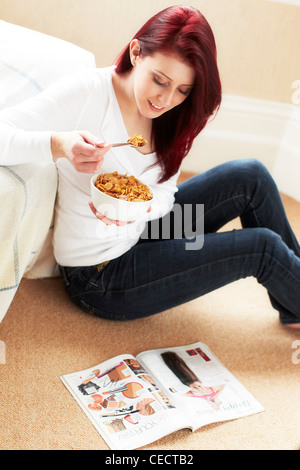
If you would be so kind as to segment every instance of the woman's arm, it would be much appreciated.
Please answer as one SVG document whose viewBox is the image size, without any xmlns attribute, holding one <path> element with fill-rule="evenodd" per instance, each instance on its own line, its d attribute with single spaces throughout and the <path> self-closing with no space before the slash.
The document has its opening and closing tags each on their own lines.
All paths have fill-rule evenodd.
<svg viewBox="0 0 300 470">
<path fill-rule="evenodd" d="M 0 165 L 11 165 L 35 161 L 54 162 L 59 158 L 68 158 L 78 171 L 93 172 L 99 168 L 103 160 L 103 156 L 110 147 L 99 141 L 97 137 L 86 131 L 75 131 L 80 123 L 80 118 L 91 97 L 91 83 L 94 78 L 87 74 L 81 73 L 66 77 L 51 85 L 48 89 L 16 106 L 4 109 L 0 113 Z M 101 148 L 93 147 L 96 145 Z"/>
<path fill-rule="evenodd" d="M 169 213 L 173 207 L 175 198 L 175 194 L 177 191 L 177 182 L 179 175 L 180 171 L 179 171 L 168 180 L 163 183 L 159 183 L 152 185 L 150 185 L 150 189 L 153 194 L 153 202 L 151 208 L 151 212 L 148 213 L 147 220 L 152 220 L 160 218 Z"/>
</svg>

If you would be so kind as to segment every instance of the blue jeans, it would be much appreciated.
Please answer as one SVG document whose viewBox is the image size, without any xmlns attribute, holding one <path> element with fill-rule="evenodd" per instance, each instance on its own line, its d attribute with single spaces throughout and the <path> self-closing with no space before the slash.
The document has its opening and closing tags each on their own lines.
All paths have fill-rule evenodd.
<svg viewBox="0 0 300 470">
<path fill-rule="evenodd" d="M 207 293 L 239 279 L 253 276 L 267 289 L 272 306 L 278 311 L 282 324 L 300 323 L 300 248 L 287 219 L 277 187 L 266 168 L 254 159 L 233 161 L 220 165 L 181 184 L 176 195 L 176 201 L 183 209 L 186 204 L 204 205 L 204 244 L 200 243 L 198 249 L 187 249 L 189 243 L 196 243 L 198 238 L 203 236 L 200 232 L 193 241 L 175 237 L 172 228 L 169 238 L 144 236 L 128 252 L 104 265 L 83 267 L 60 267 L 65 283 L 66 289 L 72 300 L 84 310 L 103 318 L 117 320 L 129 320 L 152 315 L 199 297 Z M 243 229 L 224 232 L 217 232 L 224 224 L 239 216 Z M 193 232 L 197 230 L 197 221 L 195 215 L 191 220 Z"/>
</svg>

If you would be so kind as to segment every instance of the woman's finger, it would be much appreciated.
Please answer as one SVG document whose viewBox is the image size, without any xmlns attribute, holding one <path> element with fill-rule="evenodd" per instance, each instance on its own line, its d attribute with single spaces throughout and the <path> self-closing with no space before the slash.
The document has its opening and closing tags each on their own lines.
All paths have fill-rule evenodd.
<svg viewBox="0 0 300 470">
<path fill-rule="evenodd" d="M 128 224 L 128 222 L 116 220 L 111 219 L 105 216 L 98 211 L 97 210 L 93 204 L 91 200 L 89 203 L 89 205 L 90 207 L 95 216 L 100 220 L 107 225 L 111 225 L 114 224 L 118 226 L 123 226 L 127 224 Z"/>
</svg>

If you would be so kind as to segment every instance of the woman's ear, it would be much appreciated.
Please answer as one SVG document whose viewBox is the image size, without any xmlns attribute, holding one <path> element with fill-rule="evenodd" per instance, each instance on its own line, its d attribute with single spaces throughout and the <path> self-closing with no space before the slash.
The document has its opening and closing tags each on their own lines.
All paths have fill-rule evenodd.
<svg viewBox="0 0 300 470">
<path fill-rule="evenodd" d="M 136 61 L 139 56 L 141 47 L 140 48 L 140 43 L 138 39 L 133 39 L 130 44 L 129 49 L 130 55 L 130 59 L 133 66 L 133 68 L 136 64 Z"/>
</svg>

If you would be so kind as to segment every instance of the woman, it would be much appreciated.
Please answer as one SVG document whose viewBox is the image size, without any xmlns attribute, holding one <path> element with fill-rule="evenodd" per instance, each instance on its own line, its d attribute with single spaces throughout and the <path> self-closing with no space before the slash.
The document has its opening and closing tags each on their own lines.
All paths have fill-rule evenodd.
<svg viewBox="0 0 300 470">
<path fill-rule="evenodd" d="M 199 11 L 191 7 L 174 6 L 166 9 L 150 19 L 135 36 L 116 61 L 115 67 L 87 71 L 64 78 L 33 99 L 1 113 L 1 132 L 0 145 L 1 165 L 39 160 L 56 162 L 59 174 L 59 183 L 54 236 L 54 251 L 68 293 L 74 302 L 84 310 L 104 318 L 126 320 L 152 315 L 197 297 L 243 277 L 254 276 L 267 288 L 272 304 L 279 312 L 281 323 L 300 326 L 300 248 L 287 220 L 277 188 L 266 169 L 258 161 L 248 160 L 230 162 L 212 169 L 176 187 L 179 169 L 195 138 L 218 109 L 221 99 L 221 85 L 217 66 L 215 42 L 210 26 Z M 149 186 L 154 196 L 150 212 L 144 218 L 129 224 L 111 220 L 98 213 L 90 202 L 90 177 L 101 169 L 102 173 L 115 171 L 132 174 Z M 195 237 L 195 249 L 189 249 L 185 235 L 199 229 L 198 213 L 192 215 L 189 228 L 184 222 L 184 213 L 192 206 L 205 205 L 205 226 L 204 245 L 196 243 L 202 232 Z M 182 211 L 170 228 L 170 237 L 147 235 L 147 224 L 154 220 L 162 225 L 176 204 Z M 148 141 L 148 145 L 138 150 L 126 147 L 117 149 L 110 147 L 113 142 L 126 141 L 129 136 L 139 133 Z M 237 216 L 241 217 L 244 229 L 227 233 L 216 233 L 219 228 Z"/>
<path fill-rule="evenodd" d="M 167 366 L 181 382 L 185 385 L 191 389 L 184 394 L 185 397 L 193 397 L 205 399 L 210 403 L 216 403 L 219 396 L 225 387 L 224 384 L 211 387 L 203 385 L 201 381 L 193 371 L 189 367 L 183 359 L 176 353 L 172 351 L 166 351 L 161 354 L 163 360 Z"/>
</svg>

